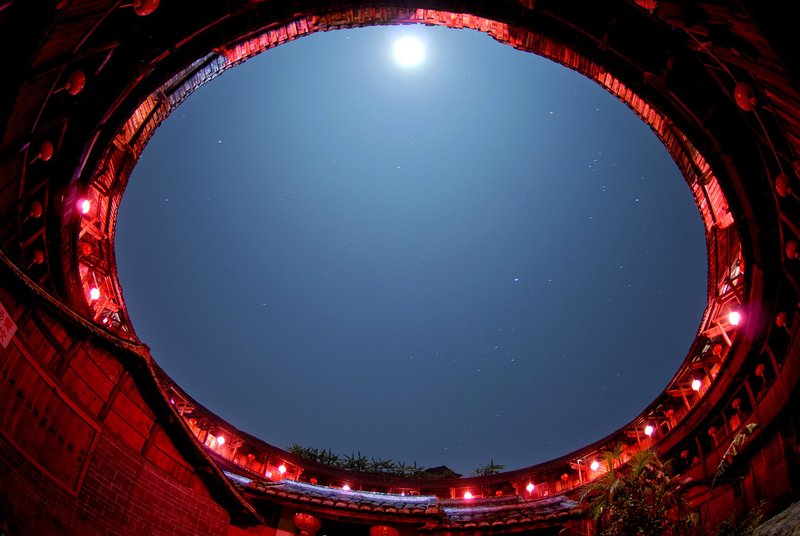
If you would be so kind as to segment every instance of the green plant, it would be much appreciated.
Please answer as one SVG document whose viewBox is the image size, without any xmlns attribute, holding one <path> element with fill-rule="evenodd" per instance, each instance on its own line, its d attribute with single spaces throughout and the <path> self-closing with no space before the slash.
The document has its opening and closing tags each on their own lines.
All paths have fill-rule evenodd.
<svg viewBox="0 0 800 536">
<path fill-rule="evenodd" d="M 754 534 L 756 529 L 763 518 L 763 509 L 764 503 L 760 502 L 757 506 L 750 510 L 744 518 L 737 522 L 734 516 L 722 522 L 717 529 L 716 536 L 750 536 Z"/>
<path fill-rule="evenodd" d="M 493 475 L 499 473 L 504 469 L 504 465 L 495 464 L 492 459 L 488 464 L 480 465 L 475 471 L 476 476 L 484 476 Z"/>
<path fill-rule="evenodd" d="M 369 464 L 369 460 L 359 452 L 357 454 L 353 453 L 345 456 L 342 462 L 341 468 L 353 471 L 366 472 Z"/>
<path fill-rule="evenodd" d="M 600 534 L 604 536 L 687 534 L 691 529 L 691 523 L 685 514 L 683 502 L 678 493 L 679 481 L 672 478 L 670 463 L 662 461 L 652 450 L 641 450 L 634 454 L 624 467 L 621 463 L 621 446 L 602 454 L 606 472 L 593 482 L 580 499 L 585 503 L 592 518 L 598 521 L 602 528 Z"/>
<path fill-rule="evenodd" d="M 735 435 L 719 463 L 709 489 L 706 500 L 700 510 L 703 512 L 707 506 L 712 496 L 712 493 L 718 478 L 724 473 L 739 453 L 739 449 L 743 446 L 751 435 L 758 429 L 758 423 L 748 423 Z M 703 534 L 705 525 L 701 525 L 701 536 Z"/>
<path fill-rule="evenodd" d="M 311 447 L 304 447 L 293 442 L 286 450 L 299 457 L 341 469 L 359 472 L 373 473 L 385 475 L 413 477 L 421 478 L 426 476 L 425 468 L 417 466 L 416 462 L 410 465 L 389 459 L 370 459 L 358 452 L 354 452 L 349 455 L 339 456 L 330 449 L 319 449 Z"/>
</svg>

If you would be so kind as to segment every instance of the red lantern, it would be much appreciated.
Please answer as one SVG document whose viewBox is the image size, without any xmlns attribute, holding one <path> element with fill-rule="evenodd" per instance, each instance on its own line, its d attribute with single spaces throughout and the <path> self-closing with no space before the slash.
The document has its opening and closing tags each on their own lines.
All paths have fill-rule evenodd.
<svg viewBox="0 0 800 536">
<path fill-rule="evenodd" d="M 48 140 L 44 140 L 41 145 L 38 152 L 34 160 L 39 159 L 46 162 L 52 158 L 54 154 L 54 148 L 53 144 Z"/>
<path fill-rule="evenodd" d="M 133 5 L 134 12 L 139 16 L 146 16 L 151 14 L 159 7 L 160 0 L 134 0 Z"/>
<path fill-rule="evenodd" d="M 34 264 L 39 265 L 43 263 L 45 259 L 44 254 L 42 250 L 37 249 L 33 253 L 33 260 Z"/>
<path fill-rule="evenodd" d="M 755 369 L 755 373 L 758 377 L 763 378 L 764 378 L 765 372 L 765 364 L 761 363 L 757 365 Z"/>
<path fill-rule="evenodd" d="M 722 352 L 723 348 L 721 344 L 718 343 L 713 345 L 712 350 L 712 354 L 715 356 L 719 356 Z"/>
<path fill-rule="evenodd" d="M 792 193 L 792 189 L 790 185 L 790 179 L 786 174 L 782 173 L 776 176 L 775 183 L 775 187 L 776 191 L 780 197 L 784 198 Z"/>
<path fill-rule="evenodd" d="M 41 217 L 43 213 L 43 208 L 42 204 L 38 201 L 34 201 L 30 207 L 29 216 L 37 219 Z"/>
<path fill-rule="evenodd" d="M 295 514 L 293 519 L 295 525 L 300 531 L 300 536 L 314 536 L 321 527 L 322 525 L 321 521 L 317 518 L 307 513 L 300 512 Z"/>
<path fill-rule="evenodd" d="M 781 312 L 776 315 L 775 323 L 776 322 L 777 327 L 785 327 L 787 324 L 787 316 L 785 312 Z"/>
<path fill-rule="evenodd" d="M 794 240 L 788 240 L 785 247 L 785 253 L 788 259 L 796 259 L 800 257 L 800 253 L 798 253 L 798 243 Z"/>
<path fill-rule="evenodd" d="M 64 88 L 69 94 L 73 96 L 77 95 L 82 92 L 85 86 L 86 82 L 86 77 L 85 73 L 79 70 L 75 70 L 69 77 L 64 87 Z"/>
<path fill-rule="evenodd" d="M 392 527 L 384 525 L 378 525 L 370 527 L 370 536 L 399 536 L 399 531 Z"/>
<path fill-rule="evenodd" d="M 750 85 L 744 82 L 738 82 L 734 89 L 734 97 L 737 105 L 744 111 L 753 111 L 758 101 L 752 88 Z"/>
<path fill-rule="evenodd" d="M 657 0 L 636 0 L 637 5 L 647 10 L 651 13 L 656 9 L 657 5 Z"/>
</svg>

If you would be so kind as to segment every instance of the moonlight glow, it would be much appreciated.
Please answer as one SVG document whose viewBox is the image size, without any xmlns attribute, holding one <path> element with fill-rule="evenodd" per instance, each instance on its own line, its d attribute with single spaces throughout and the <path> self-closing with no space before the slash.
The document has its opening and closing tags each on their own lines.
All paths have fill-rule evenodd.
<svg viewBox="0 0 800 536">
<path fill-rule="evenodd" d="M 418 38 L 407 36 L 401 38 L 395 42 L 394 51 L 395 60 L 402 66 L 407 67 L 413 67 L 421 63 L 424 58 L 424 48 L 422 43 Z"/>
</svg>

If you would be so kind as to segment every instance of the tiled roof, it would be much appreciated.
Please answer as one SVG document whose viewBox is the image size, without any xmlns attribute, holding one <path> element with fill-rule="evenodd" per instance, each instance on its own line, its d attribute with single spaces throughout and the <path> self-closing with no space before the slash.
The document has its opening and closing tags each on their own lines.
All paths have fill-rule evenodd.
<svg viewBox="0 0 800 536">
<path fill-rule="evenodd" d="M 578 503 L 563 496 L 556 496 L 528 502 L 519 496 L 467 499 L 439 499 L 434 496 L 418 496 L 347 490 L 289 480 L 274 482 L 257 481 L 229 472 L 225 472 L 231 482 L 247 491 L 254 501 L 261 499 L 276 499 L 305 504 L 310 508 L 331 508 L 354 512 L 414 516 L 424 516 L 426 523 L 423 531 L 434 532 L 461 528 L 515 526 L 563 519 L 578 514 Z"/>
<path fill-rule="evenodd" d="M 563 496 L 558 496 L 532 501 L 526 501 L 521 497 L 515 496 L 502 500 L 491 499 L 464 501 L 450 501 L 442 506 L 443 518 L 436 527 L 430 526 L 425 528 L 430 531 L 447 530 L 458 528 L 470 528 L 493 527 L 539 523 L 543 521 L 560 519 L 574 515 L 578 513 L 578 503 Z"/>
<path fill-rule="evenodd" d="M 362 511 L 369 511 L 377 513 L 397 514 L 428 515 L 439 514 L 437 498 L 432 496 L 421 496 L 392 494 L 347 490 L 340 489 L 289 480 L 283 480 L 275 483 L 251 481 L 247 486 L 250 491 L 256 491 L 257 495 L 273 497 L 302 502 L 323 507 L 331 507 Z"/>
</svg>

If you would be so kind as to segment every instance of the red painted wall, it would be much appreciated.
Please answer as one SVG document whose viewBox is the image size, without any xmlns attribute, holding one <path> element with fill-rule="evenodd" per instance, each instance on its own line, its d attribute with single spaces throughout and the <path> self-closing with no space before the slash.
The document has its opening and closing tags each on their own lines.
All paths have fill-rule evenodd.
<svg viewBox="0 0 800 536">
<path fill-rule="evenodd" d="M 70 534 L 186 534 L 227 534 L 231 515 L 212 498 L 208 488 L 170 440 L 120 360 L 98 344 L 82 340 L 88 334 L 74 327 L 65 327 L 63 322 L 36 305 L 23 307 L 5 290 L 0 288 L 0 300 L 18 327 L 9 346 L 0 349 L 0 532 L 25 535 Z"/>
</svg>

